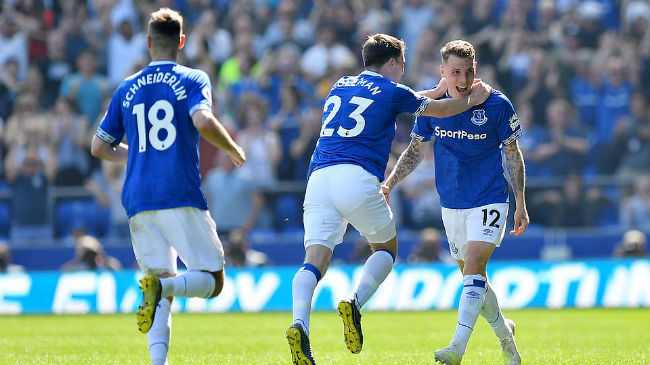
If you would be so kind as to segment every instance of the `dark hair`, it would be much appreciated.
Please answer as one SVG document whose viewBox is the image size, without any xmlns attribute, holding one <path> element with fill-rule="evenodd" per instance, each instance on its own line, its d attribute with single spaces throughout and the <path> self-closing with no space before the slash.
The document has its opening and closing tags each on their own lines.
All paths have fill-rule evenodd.
<svg viewBox="0 0 650 365">
<path fill-rule="evenodd" d="M 447 61 L 450 55 L 453 55 L 457 57 L 466 59 L 469 58 L 472 62 L 475 61 L 475 52 L 474 48 L 471 43 L 463 40 L 455 40 L 447 43 L 440 51 L 441 56 L 443 63 Z"/>
<path fill-rule="evenodd" d="M 405 42 L 402 40 L 386 34 L 379 33 L 372 35 L 370 35 L 362 47 L 362 55 L 364 66 L 365 68 L 372 67 L 381 67 L 390 59 L 402 56 L 406 47 Z"/>
<path fill-rule="evenodd" d="M 148 33 L 155 45 L 160 47 L 177 49 L 180 40 L 180 36 L 182 32 L 183 20 L 182 16 L 177 12 L 168 8 L 162 8 L 157 11 L 152 13 L 148 25 Z"/>
</svg>

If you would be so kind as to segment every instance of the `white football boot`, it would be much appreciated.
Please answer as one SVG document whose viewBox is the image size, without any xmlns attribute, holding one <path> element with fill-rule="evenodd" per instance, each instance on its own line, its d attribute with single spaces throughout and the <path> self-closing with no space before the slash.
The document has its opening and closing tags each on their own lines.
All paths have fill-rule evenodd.
<svg viewBox="0 0 650 365">
<path fill-rule="evenodd" d="M 511 319 L 506 319 L 505 322 L 512 334 L 508 337 L 500 341 L 503 352 L 504 365 L 521 365 L 521 357 L 517 348 L 514 338 L 515 334 L 516 325 Z"/>
<path fill-rule="evenodd" d="M 455 352 L 451 346 L 447 346 L 446 348 L 440 350 L 436 350 L 434 354 L 434 359 L 438 362 L 445 365 L 460 365 L 462 360 L 462 355 Z"/>
</svg>

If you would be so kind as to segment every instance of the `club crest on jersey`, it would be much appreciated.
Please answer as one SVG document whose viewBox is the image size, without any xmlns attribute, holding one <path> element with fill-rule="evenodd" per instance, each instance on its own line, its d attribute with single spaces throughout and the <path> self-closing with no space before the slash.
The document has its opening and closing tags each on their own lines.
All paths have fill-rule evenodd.
<svg viewBox="0 0 650 365">
<path fill-rule="evenodd" d="M 478 109 L 473 111 L 473 114 L 471 120 L 474 124 L 478 126 L 482 125 L 486 123 L 488 119 L 486 116 L 485 111 L 484 109 Z"/>
</svg>

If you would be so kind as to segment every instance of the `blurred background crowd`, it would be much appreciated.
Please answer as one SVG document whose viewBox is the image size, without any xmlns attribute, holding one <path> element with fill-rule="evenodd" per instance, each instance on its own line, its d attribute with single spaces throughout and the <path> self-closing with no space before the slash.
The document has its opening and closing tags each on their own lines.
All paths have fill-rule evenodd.
<svg viewBox="0 0 650 365">
<path fill-rule="evenodd" d="M 267 260 L 263 253 L 251 250 L 247 240 L 301 243 L 302 230 L 302 201 L 308 164 L 319 134 L 323 102 L 332 84 L 342 75 L 357 74 L 362 70 L 360 47 L 368 35 L 378 32 L 393 34 L 407 41 L 405 84 L 417 90 L 431 88 L 439 81 L 440 47 L 449 40 L 461 38 L 473 42 L 478 56 L 478 76 L 509 96 L 525 131 L 520 141 L 529 175 L 528 206 L 534 229 L 545 231 L 581 227 L 650 231 L 650 3 L 642 0 L 142 0 L 4 0 L 0 11 L 0 235 L 13 247 L 53 245 L 72 247 L 88 234 L 115 245 L 128 245 L 128 222 L 119 197 L 125 169 L 122 165 L 98 161 L 89 155 L 89 142 L 117 84 L 148 63 L 145 26 L 150 12 L 166 5 L 182 12 L 187 42 L 178 62 L 205 70 L 212 80 L 215 113 L 246 151 L 248 160 L 242 169 L 234 169 L 228 157 L 202 142 L 201 161 L 204 189 L 221 237 L 227 243 L 230 264 L 261 264 Z M 399 228 L 415 241 L 440 240 L 440 203 L 435 188 L 432 150 L 418 169 L 401 184 L 392 202 Z M 406 146 L 413 121 L 399 117 L 391 164 Z M 415 243 L 408 261 L 420 250 L 438 257 Z M 363 260 L 363 247 L 350 254 Z M 85 238 L 83 247 L 95 247 Z"/>
</svg>

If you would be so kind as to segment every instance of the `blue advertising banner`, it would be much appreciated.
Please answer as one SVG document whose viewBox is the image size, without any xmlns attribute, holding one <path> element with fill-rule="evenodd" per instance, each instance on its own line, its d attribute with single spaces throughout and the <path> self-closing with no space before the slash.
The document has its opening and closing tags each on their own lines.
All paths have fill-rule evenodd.
<svg viewBox="0 0 650 365">
<path fill-rule="evenodd" d="M 488 271 L 490 283 L 504 308 L 624 307 L 650 307 L 650 259 L 645 259 L 598 260 L 555 262 L 519 261 L 490 263 Z M 37 272 L 0 274 L 0 314 L 39 313 L 130 313 L 136 310 L 141 300 L 137 280 L 142 274 L 137 271 L 128 270 L 119 272 Z M 291 283 L 297 267 L 270 267 L 266 268 L 227 268 L 227 278 L 222 293 L 216 298 L 209 300 L 195 298 L 174 300 L 174 311 L 194 312 L 259 311 L 287 311 L 291 309 Z M 457 267 L 443 264 L 397 265 L 372 299 L 365 306 L 365 310 L 419 310 L 456 308 L 461 289 L 461 276 Z M 330 268 L 316 289 L 313 306 L 315 310 L 333 310 L 339 299 L 349 296 L 360 273 L 361 266 L 335 266 Z"/>
</svg>

